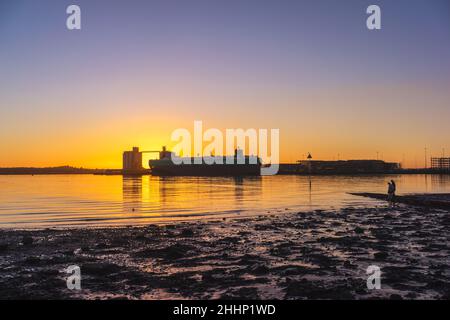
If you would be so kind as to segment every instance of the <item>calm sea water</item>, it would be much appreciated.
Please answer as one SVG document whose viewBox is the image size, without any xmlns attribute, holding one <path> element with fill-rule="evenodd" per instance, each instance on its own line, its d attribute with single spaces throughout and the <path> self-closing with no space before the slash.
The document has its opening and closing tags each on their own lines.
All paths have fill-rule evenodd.
<svg viewBox="0 0 450 320">
<path fill-rule="evenodd" d="M 136 177 L 82 175 L 66 175 L 0 176 L 0 227 L 31 228 L 66 226 L 107 226 L 130 225 L 193 219 L 208 219 L 216 217 L 242 216 L 258 214 L 274 214 L 283 212 L 338 208 L 345 206 L 363 206 L 381 204 L 378 201 L 349 195 L 348 192 L 386 192 L 388 180 L 393 179 L 397 182 L 398 194 L 430 192 L 437 193 L 450 193 L 450 175 L 402 175 L 368 176 L 280 176 L 240 178 L 178 177 L 165 178 L 148 176 Z"/>
</svg>

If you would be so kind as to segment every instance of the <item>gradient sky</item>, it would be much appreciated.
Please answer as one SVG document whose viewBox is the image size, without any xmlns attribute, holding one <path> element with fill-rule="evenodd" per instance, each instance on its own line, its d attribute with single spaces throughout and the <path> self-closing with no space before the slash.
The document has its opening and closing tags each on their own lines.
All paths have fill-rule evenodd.
<svg viewBox="0 0 450 320">
<path fill-rule="evenodd" d="M 440 156 L 444 147 L 450 155 L 450 2 L 446 0 L 348 0 L 344 1 L 214 0 L 109 1 L 103 0 L 0 0 L 0 167 L 69 165 L 104 168 L 121 166 L 121 152 L 135 145 L 145 149 L 158 149 L 164 144 L 170 145 L 170 133 L 181 126 L 192 130 L 193 120 L 203 120 L 205 128 L 280 128 L 281 160 L 285 162 L 301 159 L 309 150 L 315 159 L 375 158 L 378 150 L 380 158 L 391 161 L 404 161 L 407 167 L 423 166 L 425 145 L 429 154 Z M 82 31 L 66 30 L 66 6 L 77 3 L 82 9 Z M 366 27 L 366 7 L 376 3 L 382 8 L 382 31 L 369 31 Z"/>
</svg>

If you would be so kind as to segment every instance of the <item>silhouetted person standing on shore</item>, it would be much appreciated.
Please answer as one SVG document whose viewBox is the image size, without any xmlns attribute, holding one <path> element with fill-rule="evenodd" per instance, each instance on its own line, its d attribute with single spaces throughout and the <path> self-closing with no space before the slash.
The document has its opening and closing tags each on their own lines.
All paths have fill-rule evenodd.
<svg viewBox="0 0 450 320">
<path fill-rule="evenodd" d="M 392 181 L 388 182 L 388 200 L 391 206 L 394 207 L 395 205 L 395 197 L 396 185 L 394 181 L 395 180 L 390 180 Z"/>
</svg>

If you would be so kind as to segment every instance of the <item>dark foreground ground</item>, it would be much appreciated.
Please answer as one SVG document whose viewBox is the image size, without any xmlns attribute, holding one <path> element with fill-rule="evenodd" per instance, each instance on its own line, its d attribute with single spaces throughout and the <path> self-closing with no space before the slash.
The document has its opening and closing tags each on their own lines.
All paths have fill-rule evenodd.
<svg viewBox="0 0 450 320">
<path fill-rule="evenodd" d="M 401 206 L 395 209 L 382 207 L 370 208 L 348 208 L 338 211 L 318 211 L 222 221 L 198 222 L 159 226 L 99 229 L 49 230 L 33 231 L 0 231 L 0 299 L 52 299 L 86 298 L 161 299 L 177 298 L 196 299 L 236 298 L 253 299 L 364 299 L 370 298 L 407 299 L 450 299 L 450 216 L 448 211 Z M 71 265 L 81 266 L 81 291 L 67 289 L 65 268 Z M 366 284 L 368 265 L 378 265 L 382 272 L 381 290 L 368 290 Z"/>
</svg>

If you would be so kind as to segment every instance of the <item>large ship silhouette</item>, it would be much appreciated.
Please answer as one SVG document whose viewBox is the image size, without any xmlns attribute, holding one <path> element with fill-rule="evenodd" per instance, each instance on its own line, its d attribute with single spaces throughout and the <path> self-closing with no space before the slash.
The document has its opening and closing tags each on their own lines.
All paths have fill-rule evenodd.
<svg viewBox="0 0 450 320">
<path fill-rule="evenodd" d="M 159 159 L 153 160 L 148 160 L 152 175 L 159 176 L 259 176 L 261 173 L 261 161 L 259 157 L 255 156 L 245 156 L 242 150 L 236 148 L 234 156 L 217 156 L 193 157 L 179 157 L 164 147 L 159 153 Z"/>
</svg>

